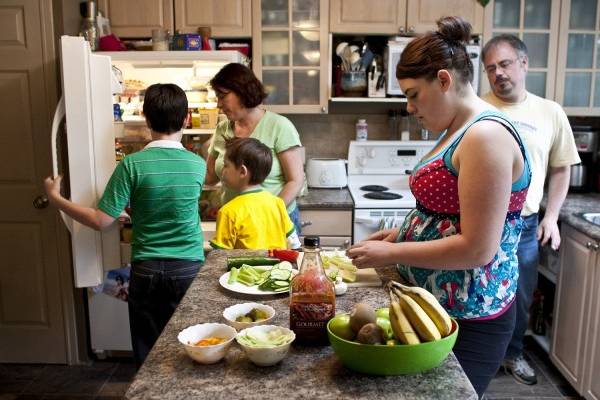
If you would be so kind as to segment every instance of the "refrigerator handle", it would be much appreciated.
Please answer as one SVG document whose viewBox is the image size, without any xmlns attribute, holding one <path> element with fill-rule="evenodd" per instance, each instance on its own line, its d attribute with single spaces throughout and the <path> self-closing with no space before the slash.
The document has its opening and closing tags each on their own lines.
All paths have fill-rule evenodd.
<svg viewBox="0 0 600 400">
<path fill-rule="evenodd" d="M 58 132 L 60 124 L 65 117 L 65 105 L 64 96 L 61 96 L 56 108 L 52 124 L 51 137 L 52 167 L 53 165 L 53 178 L 59 175 L 58 166 L 58 158 L 57 154 L 58 150 Z M 72 219 L 63 212 L 59 211 L 64 223 L 69 231 L 72 232 L 72 227 L 73 223 Z"/>
</svg>

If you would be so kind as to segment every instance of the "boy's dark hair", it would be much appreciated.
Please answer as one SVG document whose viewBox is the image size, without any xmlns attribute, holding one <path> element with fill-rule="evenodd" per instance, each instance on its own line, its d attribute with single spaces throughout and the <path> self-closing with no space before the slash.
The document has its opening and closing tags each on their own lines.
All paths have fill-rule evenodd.
<svg viewBox="0 0 600 400">
<path fill-rule="evenodd" d="M 233 138 L 226 141 L 226 148 L 225 157 L 238 168 L 244 165 L 248 170 L 250 174 L 250 178 L 249 183 L 253 185 L 261 184 L 271 171 L 273 157 L 270 148 L 255 138 Z"/>
<path fill-rule="evenodd" d="M 143 112 L 149 127 L 156 132 L 166 134 L 170 134 L 181 130 L 188 113 L 188 105 L 187 98 L 184 91 L 178 86 L 174 84 L 154 84 L 146 88 L 143 107 Z"/>
<path fill-rule="evenodd" d="M 261 104 L 267 95 L 263 85 L 256 77 L 251 69 L 239 63 L 231 63 L 224 66 L 210 81 L 210 86 L 217 92 L 233 92 L 239 97 L 242 104 L 247 108 L 254 108 Z"/>
<path fill-rule="evenodd" d="M 517 53 L 519 57 L 526 56 L 528 52 L 527 48 L 524 42 L 516 36 L 509 34 L 500 34 L 502 35 L 495 36 L 486 43 L 482 50 L 481 55 L 481 60 L 483 64 L 485 61 L 485 57 L 487 53 L 492 47 L 497 45 L 501 43 L 505 43 L 511 46 Z"/>
</svg>

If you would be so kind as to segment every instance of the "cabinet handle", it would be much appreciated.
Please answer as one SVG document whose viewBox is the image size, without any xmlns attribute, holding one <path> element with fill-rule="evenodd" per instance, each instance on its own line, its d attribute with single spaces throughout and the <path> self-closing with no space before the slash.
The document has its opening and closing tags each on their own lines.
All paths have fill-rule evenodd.
<svg viewBox="0 0 600 400">
<path fill-rule="evenodd" d="M 402 33 L 406 32 L 405 31 L 405 30 L 404 26 L 400 26 L 399 28 L 399 32 Z"/>
<path fill-rule="evenodd" d="M 413 33 L 415 32 L 415 28 L 414 26 L 410 26 L 408 30 L 408 32 Z"/>
<path fill-rule="evenodd" d="M 33 202 L 33 206 L 37 209 L 43 209 L 49 206 L 49 200 L 46 195 L 40 195 L 34 199 Z"/>
<path fill-rule="evenodd" d="M 586 248 L 588 248 L 588 249 L 592 247 L 592 242 L 586 242 Z"/>
<path fill-rule="evenodd" d="M 301 221 L 300 225 L 302 226 L 300 227 L 304 227 L 312 225 L 312 221 Z"/>
<path fill-rule="evenodd" d="M 326 112 L 326 108 L 325 107 L 321 107 L 321 112 L 324 113 Z"/>
<path fill-rule="evenodd" d="M 598 243 L 594 243 L 592 246 L 592 248 L 594 251 L 598 251 L 600 247 L 600 245 Z"/>
<path fill-rule="evenodd" d="M 344 240 L 342 249 L 348 249 L 350 245 L 350 241 L 351 240 L 347 239 L 345 240 Z"/>
</svg>

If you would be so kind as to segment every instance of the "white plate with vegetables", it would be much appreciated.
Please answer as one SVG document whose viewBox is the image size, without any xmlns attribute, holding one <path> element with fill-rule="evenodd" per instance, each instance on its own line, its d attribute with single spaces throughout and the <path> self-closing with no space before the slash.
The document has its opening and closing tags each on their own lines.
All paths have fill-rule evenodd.
<svg viewBox="0 0 600 400">
<path fill-rule="evenodd" d="M 289 287 L 292 277 L 299 272 L 292 268 L 292 264 L 286 261 L 270 266 L 255 266 L 243 265 L 238 268 L 233 268 L 220 277 L 219 282 L 222 287 L 233 292 L 258 296 L 284 294 L 289 292 Z"/>
</svg>

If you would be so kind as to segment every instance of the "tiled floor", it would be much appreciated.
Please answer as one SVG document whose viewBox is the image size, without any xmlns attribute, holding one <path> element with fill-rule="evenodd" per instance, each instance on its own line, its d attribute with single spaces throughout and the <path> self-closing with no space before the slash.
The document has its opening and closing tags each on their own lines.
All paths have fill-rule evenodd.
<svg viewBox="0 0 600 400">
<path fill-rule="evenodd" d="M 133 361 L 126 359 L 105 361 L 97 361 L 88 366 L 24 365 L 0 364 L 0 400 L 32 399 L 89 400 L 116 400 L 122 397 L 135 374 Z M 499 372 L 490 385 L 486 394 L 487 400 L 581 399 L 553 366 L 545 353 L 538 345 L 528 338 L 526 342 L 525 354 L 538 374 L 538 384 L 530 386 L 517 383 L 512 377 Z"/>
</svg>

